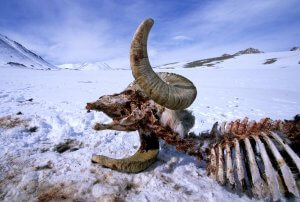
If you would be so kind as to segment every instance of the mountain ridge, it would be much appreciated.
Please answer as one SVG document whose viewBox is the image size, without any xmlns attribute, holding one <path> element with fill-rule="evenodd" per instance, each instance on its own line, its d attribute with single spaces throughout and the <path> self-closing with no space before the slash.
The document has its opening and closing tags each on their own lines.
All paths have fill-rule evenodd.
<svg viewBox="0 0 300 202">
<path fill-rule="evenodd" d="M 25 47 L 21 44 L 11 39 L 4 35 L 0 34 L 0 66 L 8 67 L 12 67 L 27 68 L 41 70 L 49 70 L 58 69 L 57 67 L 44 60 L 42 57 L 31 51 Z"/>
<path fill-rule="evenodd" d="M 96 62 L 92 63 L 87 62 L 83 63 L 77 63 L 71 64 L 73 63 L 67 64 L 58 65 L 59 68 L 63 69 L 74 70 L 89 71 L 106 70 L 114 70 L 113 68 L 106 63 L 104 62 Z"/>
<path fill-rule="evenodd" d="M 165 64 L 161 65 L 157 65 L 153 68 L 160 69 L 166 69 L 189 68 L 208 68 L 206 67 L 213 68 L 222 68 L 226 66 L 226 68 L 230 68 L 230 63 L 234 66 L 240 62 L 243 62 L 240 64 L 244 64 L 244 60 L 245 61 L 249 62 L 256 66 L 261 64 L 263 68 L 265 66 L 271 67 L 269 66 L 274 66 L 283 65 L 290 60 L 289 64 L 293 66 L 297 66 L 300 64 L 300 60 L 298 52 L 298 49 L 292 51 L 268 52 L 264 52 L 254 48 L 249 48 L 242 50 L 235 53 L 231 54 L 226 53 L 220 56 L 219 56 L 197 60 L 193 60 L 182 62 L 184 61 L 178 62 L 172 62 Z"/>
</svg>

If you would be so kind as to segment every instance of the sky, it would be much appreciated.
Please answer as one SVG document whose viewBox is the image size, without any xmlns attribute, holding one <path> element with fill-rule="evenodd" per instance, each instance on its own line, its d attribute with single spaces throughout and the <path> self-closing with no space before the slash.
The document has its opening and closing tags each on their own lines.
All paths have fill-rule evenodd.
<svg viewBox="0 0 300 202">
<path fill-rule="evenodd" d="M 217 56 L 227 53 L 233 53 L 249 47 L 257 48 L 266 52 L 290 50 L 293 46 L 300 46 L 300 0 L 294 0 L 165 0 L 37 0 L 0 0 L 0 33 L 18 42 L 39 55 L 49 62 L 56 65 L 70 63 L 97 62 L 104 62 L 115 68 L 129 67 L 129 47 L 134 33 L 138 25 L 145 19 L 150 17 L 154 19 L 155 23 L 149 36 L 148 45 L 148 53 L 152 66 L 165 63 L 198 59 Z"/>
</svg>

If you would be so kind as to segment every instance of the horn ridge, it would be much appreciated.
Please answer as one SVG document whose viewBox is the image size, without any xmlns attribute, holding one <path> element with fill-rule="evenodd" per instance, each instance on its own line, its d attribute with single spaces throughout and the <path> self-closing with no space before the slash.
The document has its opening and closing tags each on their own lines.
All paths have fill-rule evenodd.
<svg viewBox="0 0 300 202">
<path fill-rule="evenodd" d="M 149 18 L 141 23 L 136 32 L 131 43 L 130 54 L 130 62 L 133 75 L 137 83 L 144 92 L 153 100 L 157 103 L 170 109 L 175 110 L 181 110 L 186 108 L 190 106 L 193 102 L 196 97 L 197 93 L 196 88 L 191 81 L 184 77 L 173 73 L 161 74 L 159 75 L 154 72 L 150 64 L 147 51 L 147 42 L 149 33 L 154 23 L 153 19 Z"/>
</svg>

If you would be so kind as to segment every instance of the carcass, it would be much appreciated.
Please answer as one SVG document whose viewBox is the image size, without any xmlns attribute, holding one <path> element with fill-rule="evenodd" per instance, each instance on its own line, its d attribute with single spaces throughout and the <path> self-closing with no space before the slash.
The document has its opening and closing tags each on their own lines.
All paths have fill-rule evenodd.
<svg viewBox="0 0 300 202">
<path fill-rule="evenodd" d="M 93 155 L 92 162 L 123 172 L 135 173 L 145 170 L 156 160 L 159 150 L 159 138 L 163 139 L 166 143 L 174 145 L 178 150 L 194 156 L 207 162 L 207 174 L 223 185 L 228 185 L 231 189 L 245 192 L 250 196 L 261 198 L 272 196 L 272 200 L 278 200 L 282 196 L 288 196 L 299 197 L 299 171 L 300 167 L 299 150 L 300 117 L 296 116 L 293 121 L 273 121 L 267 118 L 263 119 L 259 122 L 248 122 L 247 118 L 241 121 L 237 120 L 229 123 L 215 124 L 210 133 L 203 134 L 198 137 L 189 135 L 189 131 L 193 127 L 195 118 L 190 111 L 186 110 L 195 100 L 197 93 L 196 88 L 191 81 L 184 77 L 173 73 L 155 73 L 150 65 L 147 53 L 147 38 L 153 23 L 153 19 L 146 19 L 138 28 L 131 43 L 130 58 L 132 73 L 135 79 L 122 93 L 101 96 L 98 100 L 87 104 L 86 109 L 100 111 L 112 118 L 112 122 L 108 124 L 97 123 L 94 127 L 95 130 L 139 131 L 141 146 L 133 156 L 122 159 L 115 159 L 100 155 Z"/>
</svg>

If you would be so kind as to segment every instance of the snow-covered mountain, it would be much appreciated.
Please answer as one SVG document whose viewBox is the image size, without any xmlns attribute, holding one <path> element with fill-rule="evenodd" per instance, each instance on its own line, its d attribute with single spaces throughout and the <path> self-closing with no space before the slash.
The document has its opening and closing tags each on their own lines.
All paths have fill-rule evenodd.
<svg viewBox="0 0 300 202">
<path fill-rule="evenodd" d="M 272 52 L 266 53 L 258 49 L 253 48 L 249 48 L 237 52 L 232 54 L 228 54 L 226 53 L 220 56 L 215 57 L 196 60 L 184 61 L 170 61 L 170 63 L 159 65 L 154 65 L 153 68 L 156 69 L 171 69 L 208 67 L 213 68 L 230 68 L 234 67 L 234 64 L 240 64 L 240 62 L 246 61 L 249 65 L 245 64 L 244 67 L 248 68 L 254 65 L 257 67 L 257 65 L 270 65 L 271 64 L 276 66 L 281 65 L 285 66 L 287 61 L 291 65 L 297 65 L 300 63 L 299 52 L 299 48 L 295 47 L 290 50 L 292 51 Z M 57 65 L 60 69 L 79 70 L 86 71 L 105 70 L 125 70 L 123 69 L 117 69 L 112 67 L 104 62 L 94 62 L 92 63 L 88 62 L 83 63 L 67 64 Z M 128 70 L 131 68 L 130 67 L 124 68 Z"/>
<path fill-rule="evenodd" d="M 114 69 L 107 64 L 102 62 L 95 62 L 93 63 L 84 63 L 70 64 L 66 64 L 58 65 L 58 67 L 63 69 L 78 70 L 88 71 L 103 70 L 110 70 Z"/>
<path fill-rule="evenodd" d="M 260 49 L 251 48 L 247 48 L 247 49 L 239 51 L 236 53 L 232 55 L 236 55 L 237 57 L 237 55 L 250 54 L 264 53 L 265 52 L 258 50 Z"/>
<path fill-rule="evenodd" d="M 41 57 L 26 48 L 19 43 L 10 39 L 9 38 L 5 36 L 0 34 L 0 66 L 5 67 L 13 67 L 26 68 L 43 70 L 58 69 L 55 66 L 47 62 Z"/>
<path fill-rule="evenodd" d="M 208 68 L 206 67 L 213 68 L 244 68 L 261 67 L 261 68 L 265 66 L 270 67 L 281 67 L 283 68 L 287 66 L 299 66 L 300 62 L 300 50 L 296 49 L 292 51 L 272 52 L 265 53 L 257 49 L 251 48 L 246 49 L 233 54 L 224 54 L 221 56 L 203 59 L 191 61 L 179 62 L 175 62 L 157 66 L 154 68 L 161 69 L 166 69 L 189 68 Z"/>
<path fill-rule="evenodd" d="M 289 50 L 291 51 L 300 51 L 300 47 L 294 47 Z"/>
</svg>

